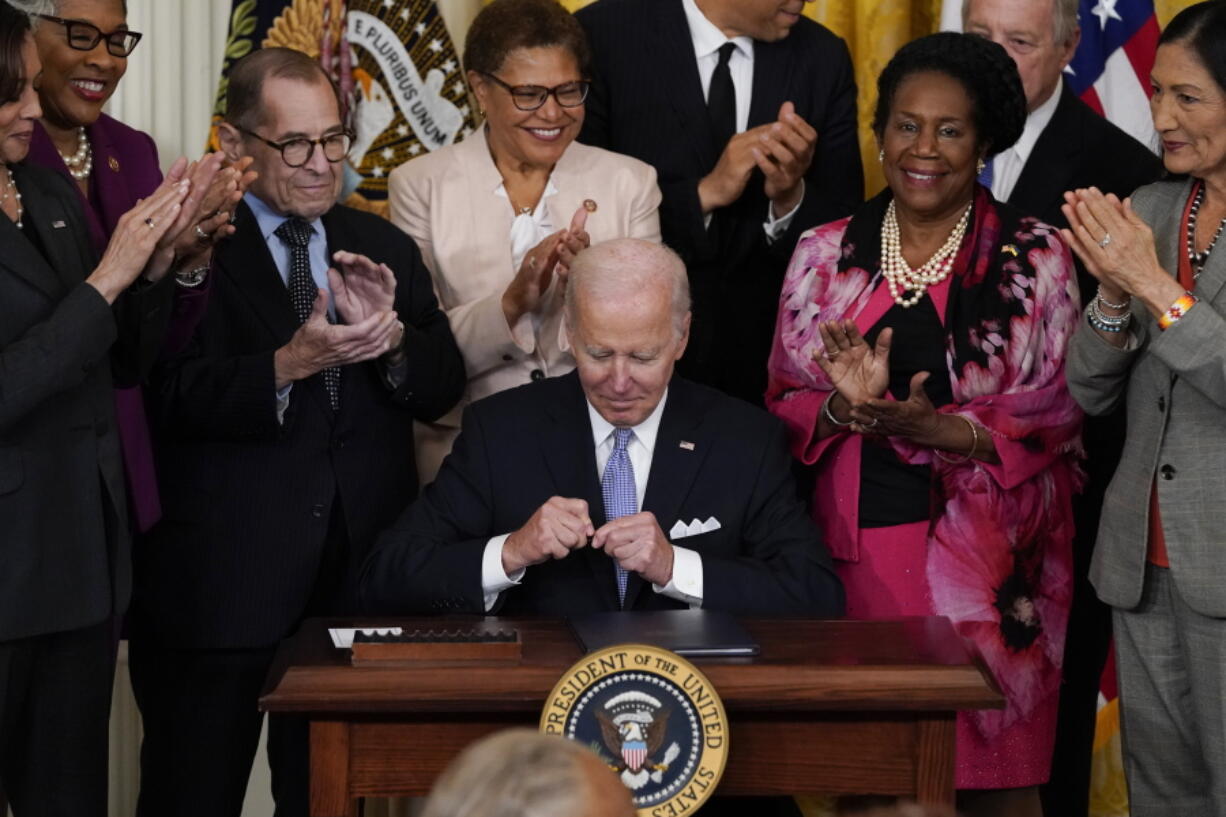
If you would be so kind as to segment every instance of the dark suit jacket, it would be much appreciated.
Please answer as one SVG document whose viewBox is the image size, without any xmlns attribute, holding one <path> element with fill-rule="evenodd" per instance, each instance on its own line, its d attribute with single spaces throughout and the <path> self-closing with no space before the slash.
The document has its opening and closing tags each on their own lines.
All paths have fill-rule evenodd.
<svg viewBox="0 0 1226 817">
<path fill-rule="evenodd" d="M 1162 162 L 1154 153 L 1089 107 L 1065 83 L 1055 113 L 1037 141 L 1007 203 L 1054 226 L 1067 227 L 1067 221 L 1060 210 L 1064 191 L 1093 186 L 1122 198 L 1157 179 L 1163 171 Z M 1123 411 L 1106 416 L 1087 418 L 1083 432 L 1089 455 L 1085 464 L 1091 479 L 1086 489 L 1095 510 L 1093 520 L 1080 520 L 1078 528 L 1088 534 L 1087 548 L 1091 546 L 1102 495 L 1119 461 L 1125 433 Z M 1075 260 L 1082 303 L 1087 303 L 1097 290 L 1097 282 L 1085 269 L 1079 260 Z"/>
<path fill-rule="evenodd" d="M 72 187 L 54 173 L 33 165 L 18 164 L 11 169 L 23 196 L 26 228 L 35 230 L 45 256 L 6 218 L 0 218 L 0 641 L 90 626 L 126 609 L 131 585 L 122 469 L 112 397 L 112 366 L 117 379 L 134 382 L 153 362 L 170 307 L 170 282 L 123 293 L 112 308 L 86 280 L 96 264 L 85 221 Z"/>
<path fill-rule="evenodd" d="M 27 161 L 56 172 L 69 183 L 81 205 L 94 249 L 102 254 L 121 216 L 155 191 L 163 179 L 155 143 L 149 135 L 103 114 L 85 130 L 93 151 L 94 168 L 90 178 L 88 198 L 83 194 L 42 125 L 36 122 Z M 151 440 L 141 390 L 133 387 L 116 389 L 116 411 L 133 527 L 140 531 L 147 530 L 160 516 L 160 505 Z M 209 282 L 207 278 L 205 283 L 195 288 L 174 287 L 174 305 L 164 344 L 170 351 L 179 351 L 186 342 L 207 305 Z"/>
<path fill-rule="evenodd" d="M 576 372 L 496 394 L 471 405 L 465 412 L 460 436 L 436 480 L 381 538 L 362 571 L 363 598 L 368 608 L 387 613 L 484 612 L 481 559 L 489 538 L 518 530 L 551 495 L 584 498 L 597 528 L 605 522 L 588 409 Z M 662 415 L 643 505 L 667 533 L 678 520 L 717 518 L 722 526 L 716 531 L 679 539 L 676 543 L 702 554 L 705 608 L 750 615 L 841 615 L 843 590 L 831 567 L 831 558 L 796 493 L 782 424 L 764 412 L 705 387 L 674 376 Z M 614 563 L 604 552 L 585 547 L 562 559 L 528 567 L 521 585 L 501 594 L 496 613 L 570 616 L 618 609 Z M 672 609 L 686 605 L 656 592 L 636 574 L 631 574 L 625 609 Z"/>
<path fill-rule="evenodd" d="M 766 383 L 766 367 L 783 273 L 802 231 L 849 214 L 864 198 L 858 138 L 853 67 L 845 43 L 825 28 L 803 18 L 783 41 L 754 43 L 754 71 L 749 128 L 776 120 L 782 102 L 792 100 L 798 113 L 819 132 L 815 156 L 806 178 L 806 195 L 787 232 L 769 245 L 762 226 L 769 211 L 761 174 L 755 171 L 739 201 L 714 213 L 709 230 L 705 228 L 697 194 L 698 181 L 715 167 L 724 145 L 715 143 L 681 0 L 600 0 L 576 13 L 586 30 L 594 52 L 595 74 L 580 141 L 642 159 L 656 168 L 663 197 L 660 215 L 663 241 L 681 254 L 689 270 L 695 303 L 690 345 L 680 368 L 683 374 L 760 404 Z"/>
<path fill-rule="evenodd" d="M 264 647 L 288 635 L 301 619 L 318 575 L 335 501 L 342 511 L 352 557 L 359 560 L 375 537 L 418 493 L 411 421 L 437 419 L 460 398 L 466 381 L 462 361 L 444 314 L 438 308 L 427 271 L 412 240 L 383 219 L 338 205 L 323 217 L 330 253 L 342 249 L 364 254 L 391 267 L 397 275 L 396 309 L 406 326 L 407 378 L 394 393 L 386 385 L 379 362 L 343 366 L 339 410 L 332 412 L 320 374 L 294 384 L 283 424 L 277 423 L 273 355 L 299 328 L 289 297 L 250 209 L 243 203 L 238 210 L 237 234 L 218 247 L 209 309 L 186 351 L 160 366 L 153 385 L 164 517 L 137 551 L 133 633 L 184 647 Z"/>
</svg>

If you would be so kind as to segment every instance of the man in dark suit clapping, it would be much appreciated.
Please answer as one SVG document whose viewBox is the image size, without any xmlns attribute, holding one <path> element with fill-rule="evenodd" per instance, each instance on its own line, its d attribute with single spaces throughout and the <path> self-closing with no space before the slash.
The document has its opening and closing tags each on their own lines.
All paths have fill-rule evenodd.
<svg viewBox="0 0 1226 817">
<path fill-rule="evenodd" d="M 783 426 L 765 412 L 672 374 L 688 342 L 689 295 L 684 266 L 672 251 L 653 243 L 625 239 L 597 245 L 579 255 L 569 275 L 565 316 L 568 335 L 578 366 L 574 373 L 513 389 L 472 404 L 465 412 L 461 435 L 436 480 L 376 545 L 362 572 L 363 599 L 382 613 L 458 612 L 571 616 L 600 611 L 699 607 L 750 615 L 841 615 L 843 589 L 831 570 L 831 560 L 792 483 Z"/>
<path fill-rule="evenodd" d="M 265 49 L 242 59 L 230 73 L 226 121 L 220 126 L 222 147 L 232 160 L 250 154 L 259 177 L 236 212 L 237 233 L 217 247 L 208 312 L 185 351 L 162 365 L 153 385 L 164 515 L 136 556 L 136 584 L 131 625 L 131 672 L 145 727 L 138 815 L 239 815 L 262 721 L 256 702 L 277 645 L 305 616 L 354 612 L 357 568 L 375 537 L 417 493 L 412 421 L 439 418 L 460 398 L 465 382 L 462 360 L 415 244 L 388 221 L 335 204 L 351 137 L 343 125 L 336 91 L 315 60 L 289 49 Z M 278 816 L 307 814 L 306 726 L 286 718 L 272 718 L 269 730 L 269 755 Z"/>
<path fill-rule="evenodd" d="M 845 44 L 827 29 L 802 16 L 803 0 L 600 0 L 576 13 L 591 41 L 595 71 L 580 141 L 636 157 L 656 167 L 663 200 L 659 217 L 664 242 L 678 251 L 687 265 L 694 296 L 694 318 L 689 353 L 678 367 L 685 376 L 761 405 L 782 277 L 801 232 L 849 214 L 862 201 L 863 183 L 857 131 L 856 94 L 852 64 Z"/>
</svg>

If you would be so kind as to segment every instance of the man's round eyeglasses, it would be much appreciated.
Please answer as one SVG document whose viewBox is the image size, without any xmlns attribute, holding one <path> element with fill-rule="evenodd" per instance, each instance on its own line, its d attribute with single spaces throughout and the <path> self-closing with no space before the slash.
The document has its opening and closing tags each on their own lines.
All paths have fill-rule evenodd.
<svg viewBox="0 0 1226 817">
<path fill-rule="evenodd" d="M 67 42 L 70 48 L 81 51 L 93 51 L 102 40 L 106 41 L 107 50 L 112 56 L 124 58 L 130 55 L 142 37 L 141 33 L 128 30 L 120 30 L 109 32 L 103 32 L 97 27 L 87 22 L 76 20 L 70 20 L 46 14 L 37 14 L 38 18 L 62 25 L 65 29 Z"/>
<path fill-rule="evenodd" d="M 352 134 L 348 131 L 344 131 L 327 134 L 317 139 L 310 139 L 303 137 L 296 137 L 277 142 L 269 140 L 252 131 L 239 126 L 234 126 L 240 131 L 279 151 L 285 164 L 292 168 L 305 166 L 312 158 L 316 145 L 320 145 L 327 160 L 332 163 L 340 162 L 348 154 L 352 141 Z"/>
<path fill-rule="evenodd" d="M 590 88 L 590 82 L 586 80 L 571 81 L 550 88 L 536 85 L 510 85 L 491 73 L 479 72 L 508 91 L 516 108 L 523 111 L 535 111 L 544 105 L 548 97 L 552 95 L 561 107 L 572 108 L 583 104 Z"/>
</svg>

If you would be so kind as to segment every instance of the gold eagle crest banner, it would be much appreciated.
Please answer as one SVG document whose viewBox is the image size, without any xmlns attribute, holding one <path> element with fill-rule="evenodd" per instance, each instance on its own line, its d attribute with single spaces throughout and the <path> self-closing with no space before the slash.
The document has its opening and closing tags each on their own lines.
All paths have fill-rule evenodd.
<svg viewBox="0 0 1226 817">
<path fill-rule="evenodd" d="M 398 166 L 419 154 L 459 141 L 473 131 L 475 120 L 459 58 L 435 0 L 234 0 L 221 78 L 214 106 L 212 145 L 216 146 L 216 125 L 224 116 L 229 70 L 236 61 L 256 49 L 273 46 L 294 48 L 317 60 L 341 90 L 344 120 L 354 134 L 354 142 L 345 163 L 342 199 L 349 205 L 387 215 L 387 175 Z"/>
</svg>

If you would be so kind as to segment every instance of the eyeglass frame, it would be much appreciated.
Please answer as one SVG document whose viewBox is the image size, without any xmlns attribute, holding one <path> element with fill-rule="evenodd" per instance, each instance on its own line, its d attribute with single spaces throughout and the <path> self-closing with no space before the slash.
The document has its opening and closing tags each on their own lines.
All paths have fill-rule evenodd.
<svg viewBox="0 0 1226 817">
<path fill-rule="evenodd" d="M 352 145 L 352 141 L 355 137 L 354 133 L 347 128 L 334 132 L 325 134 L 315 139 L 310 139 L 304 136 L 295 136 L 277 142 L 264 138 L 257 133 L 241 126 L 231 123 L 234 128 L 240 132 L 250 136 L 277 150 L 286 166 L 296 169 L 307 165 L 312 159 L 317 145 L 323 149 L 325 158 L 331 165 L 344 161 Z M 306 158 L 300 164 L 291 164 L 285 157 L 285 148 L 295 142 L 306 142 L 310 145 Z M 326 152 L 325 141 L 337 136 L 346 136 L 350 141 L 350 145 L 346 147 L 345 152 L 337 159 L 330 159 Z"/>
<path fill-rule="evenodd" d="M 37 18 L 62 25 L 65 29 L 65 38 L 68 46 L 74 50 L 85 52 L 93 51 L 101 42 L 105 41 L 107 45 L 107 51 L 112 56 L 120 58 L 126 58 L 130 56 L 143 37 L 143 33 L 127 29 L 120 29 L 110 32 L 104 32 L 97 26 L 84 20 L 72 20 L 45 14 L 36 14 Z M 74 26 L 91 29 L 97 37 L 88 48 L 73 44 L 72 30 Z M 112 47 L 112 37 L 123 34 L 127 37 L 134 38 L 130 47 L 123 53 L 117 53 Z"/>
<path fill-rule="evenodd" d="M 495 74 L 479 70 L 478 73 L 492 80 L 508 92 L 513 103 L 518 110 L 526 112 L 536 111 L 543 107 L 551 95 L 560 107 L 571 109 L 582 106 L 585 102 L 591 88 L 591 81 L 586 79 L 573 80 L 551 87 L 530 84 L 522 85 L 512 85 L 499 78 Z M 571 105 L 563 104 L 558 96 L 558 90 L 568 85 L 580 85 L 583 89 L 583 95 L 578 103 Z M 529 89 L 546 92 L 537 106 L 526 108 L 520 105 L 515 96 L 516 90 L 525 92 Z"/>
</svg>

